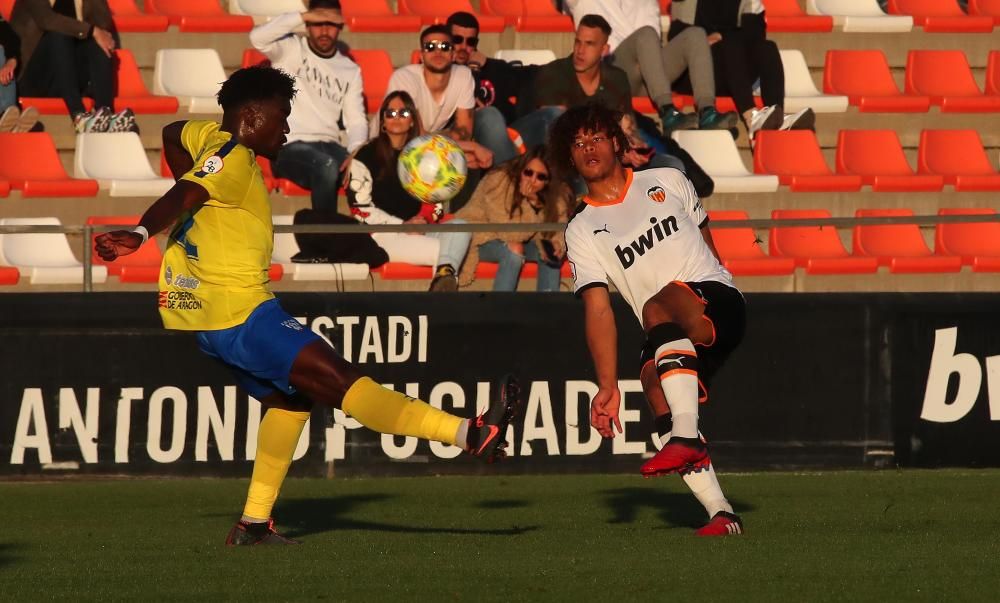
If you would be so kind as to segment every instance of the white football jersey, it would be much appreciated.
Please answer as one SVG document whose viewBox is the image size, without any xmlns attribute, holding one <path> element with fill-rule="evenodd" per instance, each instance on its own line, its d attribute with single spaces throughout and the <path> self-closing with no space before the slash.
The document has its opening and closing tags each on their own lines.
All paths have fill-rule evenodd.
<svg viewBox="0 0 1000 603">
<path fill-rule="evenodd" d="M 608 203 L 597 203 L 585 197 L 581 207 L 568 223 L 566 232 L 567 256 L 573 270 L 576 294 L 591 286 L 606 286 L 610 278 L 640 320 L 645 302 L 672 281 L 717 281 L 733 287 L 732 276 L 719 262 L 703 239 L 701 228 L 707 221 L 707 215 L 691 183 L 681 171 L 670 167 L 637 172 L 627 171 L 626 190 L 621 198 Z"/>
</svg>

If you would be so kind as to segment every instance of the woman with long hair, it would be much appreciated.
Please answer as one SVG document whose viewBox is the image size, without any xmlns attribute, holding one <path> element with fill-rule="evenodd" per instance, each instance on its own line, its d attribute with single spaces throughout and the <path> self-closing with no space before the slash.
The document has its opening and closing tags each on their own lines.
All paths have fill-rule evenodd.
<svg viewBox="0 0 1000 603">
<path fill-rule="evenodd" d="M 570 188 L 551 169 L 546 159 L 544 145 L 539 145 L 526 153 L 497 167 L 486 175 L 467 204 L 455 216 L 472 223 L 514 223 L 529 224 L 566 222 L 572 199 Z M 458 279 L 461 285 L 469 285 L 474 279 L 479 260 L 499 263 L 493 286 L 494 291 L 516 291 L 522 267 L 527 260 L 538 263 L 537 291 L 559 291 L 560 273 L 565 254 L 565 244 L 563 231 L 555 232 L 477 232 L 473 234 L 468 256 Z"/>
<path fill-rule="evenodd" d="M 360 148 L 351 162 L 347 195 L 352 214 L 358 221 L 368 224 L 423 224 L 436 222 L 442 217 L 442 205 L 421 202 L 405 191 L 398 177 L 397 166 L 400 152 L 407 143 L 421 133 L 420 119 L 413 99 L 406 91 L 394 91 L 386 96 L 380 108 L 381 128 L 378 135 Z M 435 276 L 431 283 L 431 291 L 453 291 L 457 289 L 457 271 L 468 248 L 471 235 L 466 232 L 451 233 L 433 233 L 426 235 L 398 233 L 373 233 L 372 238 L 387 252 L 390 261 L 435 266 Z"/>
</svg>

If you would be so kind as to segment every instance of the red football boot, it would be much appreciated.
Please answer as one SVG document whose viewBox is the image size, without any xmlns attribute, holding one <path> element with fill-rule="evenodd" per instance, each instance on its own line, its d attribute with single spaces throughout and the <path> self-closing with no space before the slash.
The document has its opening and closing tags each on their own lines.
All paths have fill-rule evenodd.
<svg viewBox="0 0 1000 603">
<path fill-rule="evenodd" d="M 739 516 L 734 514 L 723 511 L 718 511 L 707 524 L 696 531 L 696 536 L 722 536 L 743 535 L 743 530 L 742 522 Z"/>
<path fill-rule="evenodd" d="M 697 438 L 685 438 L 671 437 L 656 455 L 644 464 L 641 469 L 641 474 L 648 478 L 671 473 L 695 471 L 702 469 L 711 464 L 706 445 Z"/>
</svg>

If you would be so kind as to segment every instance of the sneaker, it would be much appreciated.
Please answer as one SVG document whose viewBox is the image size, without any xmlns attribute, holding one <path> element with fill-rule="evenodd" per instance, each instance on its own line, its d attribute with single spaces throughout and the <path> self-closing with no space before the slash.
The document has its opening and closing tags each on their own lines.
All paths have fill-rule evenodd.
<svg viewBox="0 0 1000 603">
<path fill-rule="evenodd" d="M 737 116 L 735 112 L 730 112 L 720 113 L 713 107 L 707 107 L 699 110 L 698 128 L 703 130 L 718 129 L 731 129 L 736 127 L 737 123 Z"/>
<path fill-rule="evenodd" d="M 698 128 L 698 116 L 693 113 L 684 113 L 680 111 L 675 107 L 670 104 L 660 108 L 659 112 L 661 120 L 661 126 L 664 136 L 669 136 L 672 131 L 677 130 L 686 130 Z"/>
<path fill-rule="evenodd" d="M 112 116 L 108 132 L 133 132 L 138 133 L 139 131 L 133 110 L 126 108 Z"/>
<path fill-rule="evenodd" d="M 102 107 L 97 109 L 77 114 L 73 120 L 75 131 L 78 133 L 107 132 L 110 125 L 111 118 L 113 114 L 109 108 Z"/>
<path fill-rule="evenodd" d="M 31 132 L 39 121 L 39 111 L 34 107 L 27 107 L 22 111 L 12 131 L 16 133 L 22 133 Z"/>
<path fill-rule="evenodd" d="M 16 106 L 12 105 L 3 111 L 2 115 L 0 115 L 0 133 L 13 132 L 21 115 L 20 109 Z"/>
<path fill-rule="evenodd" d="M 301 544 L 299 541 L 285 537 L 277 533 L 274 527 L 274 522 L 273 518 L 264 523 L 252 523 L 240 521 L 230 530 L 225 541 L 227 546 L 262 545 L 290 545 Z"/>
<path fill-rule="evenodd" d="M 779 130 L 801 130 L 806 129 L 811 130 L 815 130 L 815 114 L 813 110 L 808 107 L 792 114 L 785 115 Z"/>
<path fill-rule="evenodd" d="M 656 455 L 642 466 L 641 473 L 646 478 L 672 473 L 694 471 L 708 466 L 711 462 L 706 445 L 696 438 L 685 438 L 671 437 Z"/>
<path fill-rule="evenodd" d="M 507 428 L 514 417 L 521 412 L 521 405 L 520 386 L 517 380 L 510 374 L 501 379 L 499 400 L 494 402 L 480 415 L 470 422 L 466 445 L 467 450 L 473 455 L 490 463 L 503 458 L 505 454 Z"/>
<path fill-rule="evenodd" d="M 442 265 L 437 268 L 436 273 L 431 282 L 429 291 L 434 292 L 454 292 L 458 290 L 458 279 L 454 268 L 449 265 Z"/>
<path fill-rule="evenodd" d="M 718 511 L 707 524 L 695 531 L 697 536 L 722 536 L 743 535 L 743 530 L 742 521 L 738 515 L 723 511 Z"/>
<path fill-rule="evenodd" d="M 747 128 L 748 138 L 752 141 L 755 137 L 756 133 L 761 130 L 777 130 L 782 124 L 782 120 L 783 116 L 777 105 L 766 106 L 759 110 L 755 109 L 751 111 L 751 118 Z"/>
</svg>

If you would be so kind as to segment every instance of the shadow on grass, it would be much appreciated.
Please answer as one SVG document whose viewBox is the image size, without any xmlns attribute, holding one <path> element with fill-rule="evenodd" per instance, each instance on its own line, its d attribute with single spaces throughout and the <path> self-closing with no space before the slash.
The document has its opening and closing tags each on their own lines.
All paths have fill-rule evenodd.
<svg viewBox="0 0 1000 603">
<path fill-rule="evenodd" d="M 479 502 L 476 506 L 483 509 L 498 510 L 521 508 L 527 507 L 529 503 L 525 500 L 505 499 L 497 499 L 495 500 L 486 500 Z"/>
<path fill-rule="evenodd" d="M 351 517 L 352 512 L 368 504 L 386 501 L 394 496 L 386 494 L 365 494 L 363 495 L 349 495 L 317 499 L 294 499 L 281 502 L 279 509 L 283 524 L 289 527 L 285 533 L 291 537 L 295 537 L 340 530 L 358 530 L 420 534 L 442 534 L 488 536 L 514 536 L 537 530 L 538 526 L 513 526 L 509 528 L 477 529 L 440 526 L 439 527 L 412 525 L 405 525 L 356 519 Z"/>
<path fill-rule="evenodd" d="M 21 547 L 12 543 L 6 542 L 0 542 L 0 568 L 7 566 L 13 565 L 17 560 L 15 553 L 16 550 Z"/>
<path fill-rule="evenodd" d="M 650 509 L 657 511 L 659 518 L 664 522 L 664 528 L 688 527 L 693 528 L 701 527 L 707 520 L 704 508 L 691 493 L 668 492 L 652 487 L 629 487 L 602 491 L 606 498 L 605 502 L 614 515 L 607 522 L 612 524 L 633 523 L 641 510 Z M 753 506 L 737 501 L 730 500 L 736 513 L 752 510 Z"/>
</svg>

